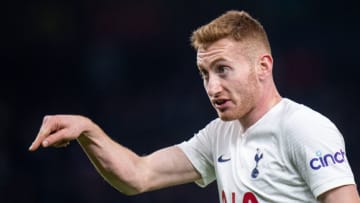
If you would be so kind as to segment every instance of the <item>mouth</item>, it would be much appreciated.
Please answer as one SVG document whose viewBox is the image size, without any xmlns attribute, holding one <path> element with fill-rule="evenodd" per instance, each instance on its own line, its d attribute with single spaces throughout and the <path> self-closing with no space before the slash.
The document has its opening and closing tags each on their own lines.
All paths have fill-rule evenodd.
<svg viewBox="0 0 360 203">
<path fill-rule="evenodd" d="M 226 99 L 215 99 L 217 100 L 213 100 L 213 104 L 216 109 L 223 110 L 228 107 L 228 105 L 230 102 L 230 100 Z"/>
</svg>

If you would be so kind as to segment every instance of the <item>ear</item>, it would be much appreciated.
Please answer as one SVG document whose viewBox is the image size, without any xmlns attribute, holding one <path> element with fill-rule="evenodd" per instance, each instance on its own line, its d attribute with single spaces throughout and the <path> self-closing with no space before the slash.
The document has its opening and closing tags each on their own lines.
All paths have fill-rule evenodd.
<svg viewBox="0 0 360 203">
<path fill-rule="evenodd" d="M 257 65 L 257 73 L 260 80 L 261 81 L 265 80 L 267 78 L 272 75 L 273 61 L 273 59 L 271 55 L 269 54 L 262 54 L 264 55 L 260 55 Z"/>
</svg>

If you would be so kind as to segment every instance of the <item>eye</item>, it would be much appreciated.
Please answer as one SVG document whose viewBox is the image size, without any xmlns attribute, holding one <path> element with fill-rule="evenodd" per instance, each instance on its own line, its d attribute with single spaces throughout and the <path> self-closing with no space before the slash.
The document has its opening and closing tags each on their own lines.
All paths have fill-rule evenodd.
<svg viewBox="0 0 360 203">
<path fill-rule="evenodd" d="M 203 70 L 200 70 L 199 72 L 200 76 L 203 80 L 207 80 L 208 78 L 208 72 Z"/>
<path fill-rule="evenodd" d="M 228 72 L 230 68 L 228 66 L 220 65 L 216 67 L 215 70 L 216 73 L 222 76 L 226 76 L 224 75 L 228 73 L 226 72 Z"/>
</svg>

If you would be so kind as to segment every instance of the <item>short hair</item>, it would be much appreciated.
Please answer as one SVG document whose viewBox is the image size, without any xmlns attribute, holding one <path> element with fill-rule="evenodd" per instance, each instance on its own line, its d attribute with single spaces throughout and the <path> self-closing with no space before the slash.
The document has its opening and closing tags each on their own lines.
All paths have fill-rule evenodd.
<svg viewBox="0 0 360 203">
<path fill-rule="evenodd" d="M 247 12 L 243 11 L 230 10 L 220 16 L 209 23 L 200 27 L 193 32 L 191 38 L 191 46 L 197 50 L 200 47 L 205 47 L 221 39 L 229 37 L 236 41 L 244 42 L 251 41 L 251 43 L 260 43 L 271 55 L 271 50 L 269 41 L 265 30 L 259 21 L 250 16 Z"/>
</svg>

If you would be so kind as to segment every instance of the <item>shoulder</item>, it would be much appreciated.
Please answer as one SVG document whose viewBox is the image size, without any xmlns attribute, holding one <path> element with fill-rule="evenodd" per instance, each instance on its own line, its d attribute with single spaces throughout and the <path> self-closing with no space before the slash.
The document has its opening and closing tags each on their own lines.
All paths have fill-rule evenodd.
<svg viewBox="0 0 360 203">
<path fill-rule="evenodd" d="M 283 111 L 285 111 L 286 117 L 282 122 L 282 126 L 285 134 L 290 135 L 298 135 L 300 134 L 305 137 L 310 136 L 317 135 L 316 137 L 323 136 L 321 135 L 328 136 L 333 134 L 338 135 L 340 133 L 335 125 L 332 121 L 322 114 L 316 111 L 305 105 L 297 103 L 288 99 Z"/>
<path fill-rule="evenodd" d="M 198 131 L 189 141 L 192 142 L 201 142 L 202 144 L 207 143 L 213 143 L 215 139 L 221 135 L 226 134 L 229 130 L 233 129 L 235 125 L 235 121 L 223 121 L 219 118 L 216 118 L 208 123 L 205 127 Z"/>
<path fill-rule="evenodd" d="M 282 119 L 281 123 L 282 135 L 288 153 L 293 157 L 297 157 L 301 155 L 308 156 L 308 152 L 311 156 L 319 150 L 326 151 L 335 151 L 340 149 L 344 149 L 344 139 L 341 133 L 338 129 L 333 122 L 323 115 L 307 106 L 289 100 L 288 103 L 284 109 L 286 116 Z"/>
<path fill-rule="evenodd" d="M 241 125 L 240 125 L 239 121 L 222 121 L 221 119 L 217 118 L 210 122 L 202 129 L 197 132 L 189 141 L 189 143 L 199 143 L 196 145 L 200 145 L 205 146 L 210 150 L 214 148 L 215 146 L 219 145 L 219 142 L 223 142 L 225 140 L 231 139 L 234 135 L 238 135 L 241 129 Z"/>
<path fill-rule="evenodd" d="M 224 121 L 219 118 L 217 118 L 213 120 L 202 130 L 206 130 L 212 132 L 216 134 L 233 129 L 235 127 L 240 127 L 239 124 L 240 123 L 236 120 L 232 121 Z"/>
<path fill-rule="evenodd" d="M 286 115 L 287 116 L 286 120 L 291 122 L 294 121 L 301 121 L 300 124 L 303 123 L 311 123 L 314 121 L 330 123 L 332 122 L 326 117 L 320 113 L 314 110 L 308 106 L 296 102 L 289 99 L 284 99 L 283 111 Z"/>
<path fill-rule="evenodd" d="M 324 192 L 343 185 L 354 184 L 354 179 L 348 162 L 346 157 L 345 142 L 341 133 L 330 119 L 318 112 L 304 105 L 293 103 L 291 109 L 290 113 L 284 123 L 284 132 L 283 134 L 287 143 L 287 153 L 293 165 L 310 188 L 314 195 L 317 197 Z"/>
</svg>

